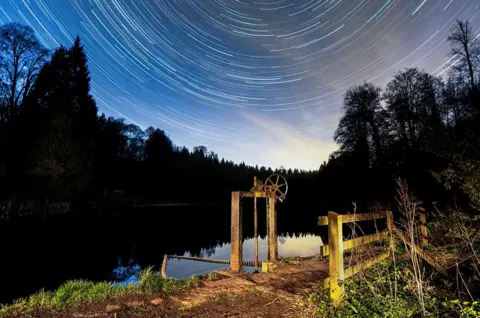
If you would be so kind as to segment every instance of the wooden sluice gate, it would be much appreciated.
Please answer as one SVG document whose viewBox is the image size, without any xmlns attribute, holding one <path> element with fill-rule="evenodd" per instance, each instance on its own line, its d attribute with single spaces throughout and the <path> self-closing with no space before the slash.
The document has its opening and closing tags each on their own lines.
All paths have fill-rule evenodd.
<svg viewBox="0 0 480 318">
<path fill-rule="evenodd" d="M 181 259 L 221 264 L 229 264 L 229 269 L 238 272 L 242 271 L 242 266 L 254 266 L 257 273 L 259 268 L 265 266 L 264 271 L 268 271 L 272 262 L 278 261 L 277 224 L 277 220 L 276 201 L 284 202 L 288 189 L 288 185 L 286 179 L 282 176 L 277 174 L 273 174 L 266 179 L 265 184 L 254 176 L 254 186 L 248 191 L 236 191 L 232 192 L 231 207 L 231 245 L 230 260 L 224 260 L 186 256 L 172 255 L 164 255 L 161 271 L 162 277 L 166 278 L 166 268 L 168 259 Z M 254 208 L 254 260 L 243 260 L 243 250 L 242 227 L 243 215 L 241 198 L 253 198 Z M 257 198 L 262 198 L 266 200 L 267 246 L 267 260 L 261 261 L 258 258 L 258 221 Z"/>
</svg>

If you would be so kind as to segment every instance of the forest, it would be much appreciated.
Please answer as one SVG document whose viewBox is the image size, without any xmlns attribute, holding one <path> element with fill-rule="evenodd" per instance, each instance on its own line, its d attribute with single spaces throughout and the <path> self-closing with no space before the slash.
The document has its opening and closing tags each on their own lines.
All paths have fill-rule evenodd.
<svg viewBox="0 0 480 318">
<path fill-rule="evenodd" d="M 445 206 L 478 207 L 479 165 L 480 95 L 478 85 L 480 78 L 480 48 L 467 21 L 459 21 L 453 28 L 448 40 L 451 47 L 450 70 L 439 78 L 415 67 L 398 71 L 384 89 L 367 81 L 348 89 L 344 96 L 342 115 L 334 137 L 340 148 L 314 171 L 285 170 L 281 168 L 253 167 L 219 158 L 217 154 L 200 145 L 191 150 L 174 144 L 162 129 L 151 127 L 145 130 L 120 118 L 109 117 L 100 113 L 91 94 L 87 54 L 78 36 L 70 48 L 62 46 L 50 51 L 43 47 L 30 27 L 15 23 L 4 24 L 0 29 L 0 196 L 4 200 L 2 211 L 10 210 L 10 214 L 28 214 L 27 209 L 48 209 L 56 201 L 78 210 L 96 209 L 116 193 L 139 202 L 229 202 L 231 190 L 250 190 L 254 175 L 263 180 L 273 173 L 284 174 L 289 182 L 288 204 L 316 207 L 314 212 L 331 210 L 348 211 L 354 200 L 360 210 L 388 207 L 394 200 L 397 178 L 405 179 L 415 194 L 425 202 Z"/>
<path fill-rule="evenodd" d="M 352 201 L 374 204 L 390 204 L 395 194 L 395 179 L 401 178 L 407 181 L 414 194 L 427 204 L 435 203 L 439 207 L 455 206 L 477 210 L 480 202 L 478 197 L 479 183 L 480 92 L 478 85 L 480 78 L 480 43 L 475 39 L 468 21 L 458 21 L 452 28 L 448 41 L 452 50 L 448 58 L 450 69 L 441 77 L 437 77 L 417 68 L 410 68 L 398 71 L 384 89 L 366 81 L 351 88 L 345 93 L 341 118 L 334 138 L 341 148 L 332 154 L 328 162 L 322 164 L 319 171 L 320 192 L 329 198 L 341 192 L 345 204 Z"/>
<path fill-rule="evenodd" d="M 118 118 L 109 117 L 99 113 L 95 101 L 90 92 L 90 78 L 86 52 L 78 36 L 70 48 L 61 46 L 52 52 L 43 47 L 30 27 L 14 23 L 2 25 L 0 34 L 0 197 L 6 200 L 3 209 L 25 214 L 35 213 L 35 209 L 47 210 L 53 202 L 67 203 L 81 210 L 95 208 L 113 193 L 121 193 L 125 196 L 138 198 L 142 202 L 176 201 L 189 202 L 210 202 L 218 200 L 230 200 L 230 189 L 247 190 L 252 187 L 254 175 L 264 180 L 275 171 L 294 177 L 314 177 L 312 172 L 253 167 L 219 158 L 217 154 L 200 145 L 192 150 L 174 145 L 171 140 L 162 129 L 151 127 L 145 130 Z"/>
<path fill-rule="evenodd" d="M 452 26 L 448 41 L 451 51 L 446 58 L 448 67 L 439 77 L 417 68 L 400 69 L 384 88 L 370 82 L 359 83 L 345 91 L 340 121 L 333 137 L 340 148 L 314 171 L 252 166 L 227 160 L 201 145 L 190 149 L 175 145 L 162 128 L 149 127 L 145 130 L 120 118 L 109 117 L 99 112 L 91 92 L 87 53 L 79 37 L 70 46 L 47 50 L 39 41 L 30 27 L 15 23 L 0 25 L 0 224 L 32 215 L 44 217 L 56 214 L 70 214 L 79 226 L 77 237 L 89 242 L 84 248 L 98 257 L 123 240 L 127 243 L 140 238 L 149 251 L 161 236 L 175 250 L 183 240 L 189 241 L 207 237 L 216 246 L 220 232 L 229 238 L 229 227 L 216 227 L 215 220 L 222 218 L 228 225 L 228 209 L 208 219 L 197 213 L 184 225 L 182 213 L 171 213 L 172 222 L 161 214 L 162 222 L 147 224 L 143 218 L 121 237 L 108 215 L 104 223 L 81 220 L 75 215 L 101 211 L 121 214 L 123 207 L 133 204 L 180 202 L 229 204 L 231 190 L 247 191 L 252 187 L 254 175 L 263 180 L 273 173 L 283 174 L 290 184 L 285 206 L 291 215 L 279 217 L 279 226 L 286 222 L 294 229 L 302 221 L 317 229 L 317 217 L 331 210 L 340 213 L 392 209 L 400 226 L 399 216 L 410 214 L 412 221 L 422 205 L 429 216 L 429 225 L 455 244 L 452 249 L 466 251 L 471 256 L 444 276 L 440 276 L 414 262 L 400 260 L 370 280 L 361 275 L 347 283 L 345 314 L 331 312 L 320 294 L 309 295 L 318 308 L 342 317 L 350 317 L 361 312 L 367 317 L 377 315 L 438 317 L 447 310 L 458 314 L 443 317 L 478 317 L 478 287 L 479 267 L 478 246 L 480 197 L 480 44 L 467 21 L 458 21 Z M 25 301 L 33 307 L 55 308 L 52 293 L 42 291 Z M 90 231 L 95 224 L 106 236 L 99 242 L 84 234 L 88 224 Z M 79 252 L 71 248 L 70 258 L 76 260 L 63 268 L 91 263 L 90 258 L 77 257 Z M 96 291 L 94 283 L 71 282 L 61 286 L 72 286 L 73 295 L 86 284 Z M 168 281 L 154 274 L 151 268 L 145 272 L 163 289 Z M 42 222 L 31 222 L 29 226 L 39 232 L 38 239 L 52 231 L 40 229 Z M 68 235 L 73 231 L 60 221 L 52 226 Z M 394 290 L 387 282 L 397 271 L 402 271 Z M 11 240 L 14 259 L 26 254 Z M 195 222 L 210 222 L 206 230 Z M 20 227 L 11 226 L 8 233 L 17 233 Z M 112 285 L 104 282 L 103 287 L 112 292 Z M 14 274 L 10 286 L 17 284 Z M 71 239 L 70 246 L 81 239 Z M 163 226 L 174 222 L 177 227 Z M 171 232 L 177 234 L 176 239 L 170 237 Z"/>
</svg>

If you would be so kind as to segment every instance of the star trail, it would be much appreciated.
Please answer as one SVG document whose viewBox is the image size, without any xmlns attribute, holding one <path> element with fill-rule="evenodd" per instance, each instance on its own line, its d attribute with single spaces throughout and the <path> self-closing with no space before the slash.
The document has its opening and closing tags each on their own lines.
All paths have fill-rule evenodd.
<svg viewBox="0 0 480 318">
<path fill-rule="evenodd" d="M 245 0 L 1 0 L 0 5 L 0 23 L 15 21 L 30 25 L 45 46 L 52 49 L 60 45 L 71 45 L 76 35 L 80 35 L 85 47 L 92 76 L 92 92 L 101 112 L 117 117 L 123 117 L 143 128 L 154 126 L 165 130 L 175 144 L 190 147 L 202 145 L 233 161 L 277 167 L 315 169 L 336 149 L 332 137 L 339 119 L 343 94 L 347 88 L 366 80 L 383 87 L 399 69 L 416 66 L 440 77 L 457 60 L 449 55 L 450 47 L 447 38 L 451 25 L 458 19 L 469 19 L 475 37 L 480 35 L 480 1 L 476 0 Z"/>
</svg>

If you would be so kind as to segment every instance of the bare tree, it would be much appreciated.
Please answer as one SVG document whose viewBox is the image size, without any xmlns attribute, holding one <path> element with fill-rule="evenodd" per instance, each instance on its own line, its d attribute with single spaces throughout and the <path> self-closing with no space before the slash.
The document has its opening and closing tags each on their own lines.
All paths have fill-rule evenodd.
<svg viewBox="0 0 480 318">
<path fill-rule="evenodd" d="M 458 71 L 464 73 L 465 71 L 468 75 L 470 86 L 473 92 L 475 85 L 475 75 L 480 63 L 480 43 L 473 38 L 471 27 L 467 21 L 463 21 L 457 20 L 456 24 L 452 29 L 451 33 L 448 39 L 453 46 L 452 51 L 452 56 L 459 56 L 459 64 L 454 68 Z"/>
<path fill-rule="evenodd" d="M 17 111 L 24 97 L 30 92 L 36 77 L 46 58 L 48 52 L 41 44 L 30 27 L 15 23 L 9 23 L 0 27 L 0 89 L 2 96 L 0 103 L 2 110 L 0 114 L 2 120 L 9 120 Z"/>
<path fill-rule="evenodd" d="M 425 285 L 424 272 L 422 271 L 421 260 L 415 249 L 418 242 L 419 232 L 417 225 L 416 218 L 421 202 L 416 199 L 410 192 L 407 183 L 399 178 L 397 181 L 398 186 L 396 199 L 398 204 L 398 208 L 401 215 L 400 225 L 405 234 L 404 235 L 404 242 L 406 250 L 411 262 L 412 268 L 411 274 L 413 278 L 413 286 L 412 290 L 417 298 L 424 317 L 426 313 L 425 304 L 425 294 L 426 290 Z"/>
</svg>

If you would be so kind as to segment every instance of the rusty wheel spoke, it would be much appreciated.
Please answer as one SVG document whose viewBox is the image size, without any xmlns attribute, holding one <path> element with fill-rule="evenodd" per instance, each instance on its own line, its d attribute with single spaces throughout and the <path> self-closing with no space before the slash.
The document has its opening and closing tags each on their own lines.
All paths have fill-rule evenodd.
<svg viewBox="0 0 480 318">
<path fill-rule="evenodd" d="M 278 174 L 274 174 L 269 176 L 265 182 L 265 192 L 270 194 L 274 194 L 282 203 L 285 198 L 288 191 L 288 184 L 286 180 L 282 175 Z M 273 182 L 273 181 L 275 177 L 276 182 Z"/>
</svg>

